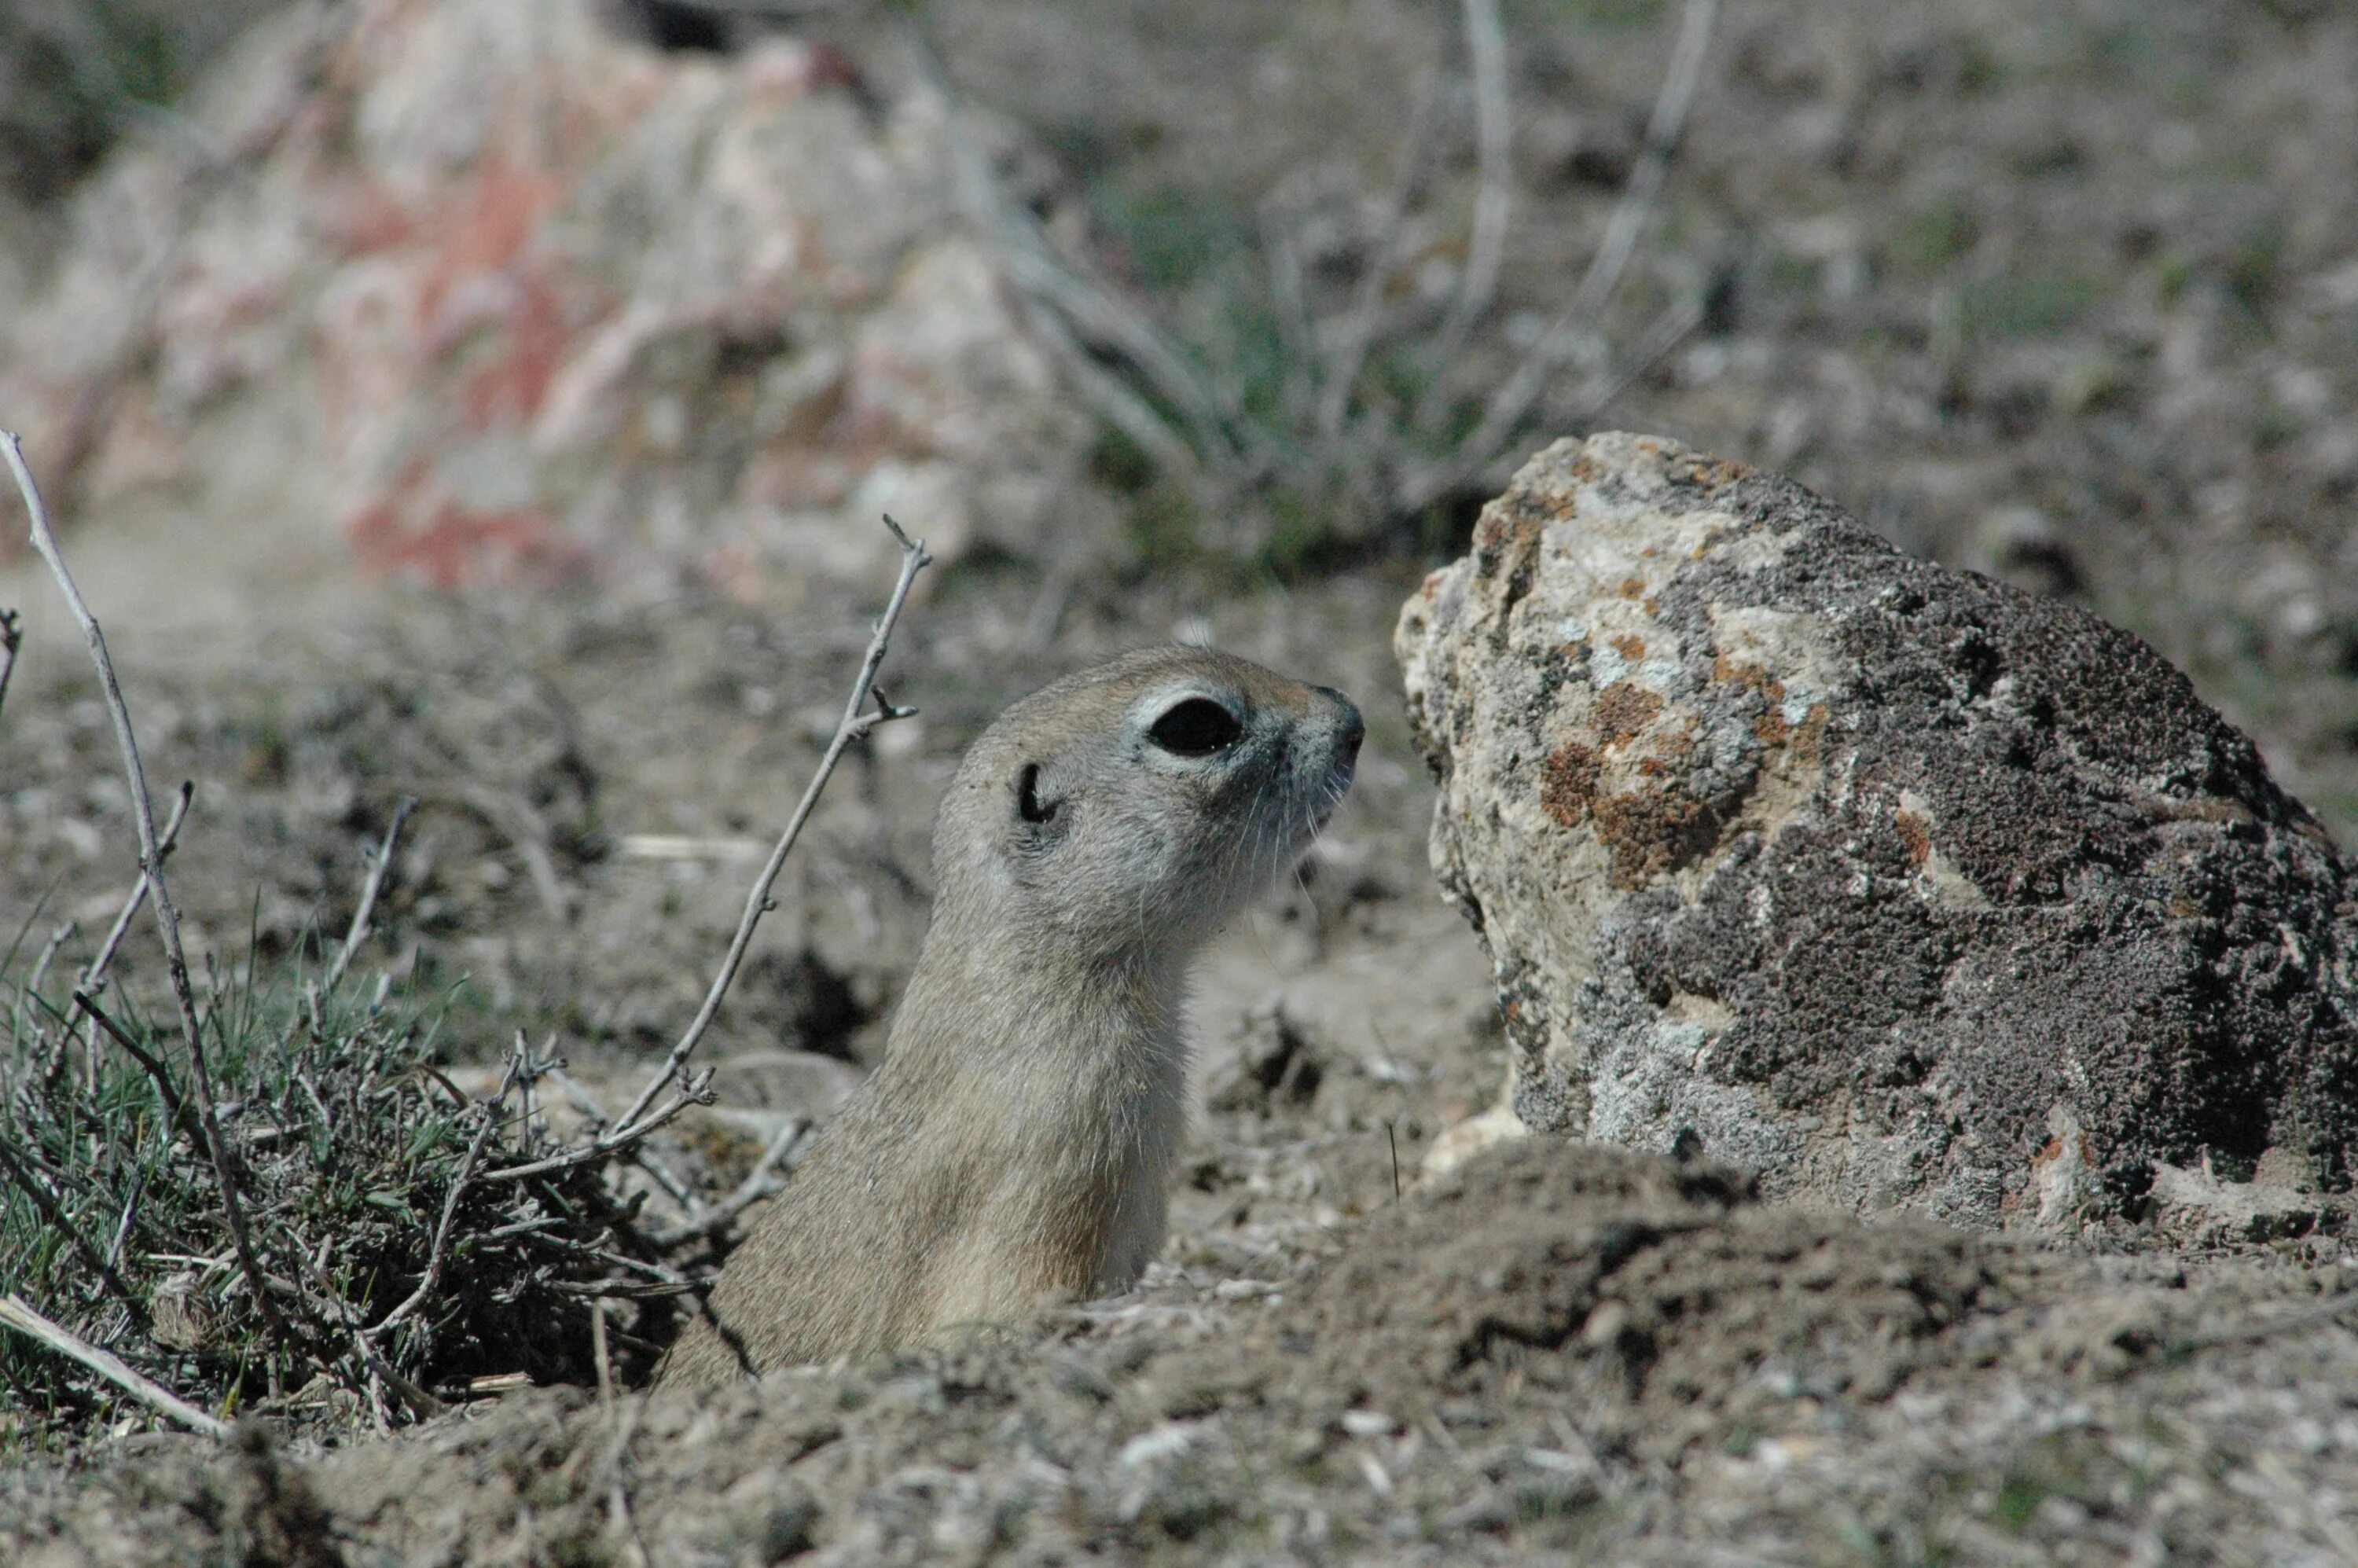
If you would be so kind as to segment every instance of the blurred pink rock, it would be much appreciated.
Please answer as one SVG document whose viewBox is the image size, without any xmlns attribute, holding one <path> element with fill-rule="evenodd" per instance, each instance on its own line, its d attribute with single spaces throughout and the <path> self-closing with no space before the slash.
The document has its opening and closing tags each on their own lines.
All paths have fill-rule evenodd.
<svg viewBox="0 0 2358 1568">
<path fill-rule="evenodd" d="M 839 55 L 777 39 L 730 57 L 662 54 L 606 31 L 582 0 L 362 0 L 347 7 L 299 6 L 259 28 L 194 96 L 184 136 L 129 146 L 75 199 L 74 236 L 23 319 L 0 330 L 0 402 L 73 521 L 159 491 L 206 526 L 233 529 L 257 503 L 310 512 L 364 564 L 440 586 L 573 580 L 656 590 L 687 578 L 784 604 L 886 568 L 891 551 L 873 514 L 891 505 L 947 557 L 979 539 L 1020 556 L 1054 549 L 1055 520 L 1076 516 L 1089 423 L 1059 395 L 1049 360 L 1024 337 L 985 256 L 956 220 L 933 109 L 863 100 Z"/>
</svg>

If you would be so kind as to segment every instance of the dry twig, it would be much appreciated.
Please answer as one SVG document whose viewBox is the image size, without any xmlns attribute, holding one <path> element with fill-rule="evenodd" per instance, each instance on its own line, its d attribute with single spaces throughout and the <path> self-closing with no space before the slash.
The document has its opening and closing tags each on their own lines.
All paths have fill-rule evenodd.
<svg viewBox="0 0 2358 1568">
<path fill-rule="evenodd" d="M 416 797 L 405 795 L 397 799 L 392 817 L 364 883 L 359 903 L 344 940 L 319 989 L 323 1000 L 331 996 L 370 934 L 374 911 L 390 870 L 402 829 L 418 804 Z"/>
<path fill-rule="evenodd" d="M 1429 73 L 1419 77 L 1393 185 L 1385 199 L 1379 225 L 1380 235 L 1358 279 L 1357 294 L 1332 367 L 1327 372 L 1318 414 L 1318 437 L 1329 456 L 1343 434 L 1354 393 L 1380 326 L 1385 287 L 1410 250 L 1408 208 L 1415 190 L 1434 116 L 1438 90 L 1436 79 Z"/>
<path fill-rule="evenodd" d="M 0 1167 L 28 1198 L 52 1228 L 64 1236 L 105 1287 L 121 1301 L 135 1321 L 144 1325 L 147 1316 L 145 1303 L 122 1280 L 116 1271 L 62 1211 L 55 1193 L 16 1157 L 6 1140 L 0 1138 Z"/>
<path fill-rule="evenodd" d="M 22 640 L 22 633 L 19 613 L 12 609 L 0 609 L 0 708 L 4 708 L 6 691 Z"/>
<path fill-rule="evenodd" d="M 882 724 L 914 715 L 915 708 L 892 707 L 875 688 L 878 672 L 889 648 L 890 638 L 917 575 L 932 559 L 922 540 L 913 539 L 889 515 L 883 520 L 902 550 L 901 568 L 887 604 L 878 620 L 845 708 L 815 773 L 749 893 L 741 919 L 726 955 L 700 1008 L 662 1066 L 619 1121 L 624 1130 L 639 1120 L 666 1085 L 673 1083 L 719 1011 L 762 916 L 773 907 L 771 891 L 828 779 L 848 748 Z M 871 695 L 876 696 L 877 708 L 868 710 Z"/>
<path fill-rule="evenodd" d="M 784 1184 L 776 1170 L 807 1131 L 810 1124 L 799 1119 L 790 1119 L 781 1125 L 749 1173 L 730 1196 L 712 1206 L 694 1212 L 687 1225 L 654 1234 L 650 1239 L 658 1249 L 667 1251 L 686 1242 L 715 1235 L 752 1204 L 775 1194 Z"/>
<path fill-rule="evenodd" d="M 1443 328 L 1437 359 L 1451 359 L 1495 297 L 1511 206 L 1511 117 L 1505 35 L 1497 0 L 1463 0 L 1464 22 L 1475 103 L 1479 182 L 1466 265 L 1457 303 Z"/>
<path fill-rule="evenodd" d="M 202 1033 L 179 932 L 179 911 L 169 896 L 152 803 L 126 706 L 100 626 L 82 600 L 59 551 L 38 488 L 24 459 L 20 438 L 13 432 L 0 429 L 0 448 L 27 506 L 33 546 L 48 565 L 89 645 L 121 752 L 140 841 L 143 879 L 152 889 L 157 924 L 166 953 L 168 977 L 189 1053 L 199 1120 L 221 1192 L 226 1222 L 257 1309 L 275 1324 L 277 1315 L 253 1248 L 231 1160 L 219 1129 Z"/>
<path fill-rule="evenodd" d="M 75 1005 L 101 1028 L 146 1072 L 155 1085 L 166 1112 L 168 1126 L 188 1130 L 193 1127 L 176 1087 L 163 1062 L 143 1048 L 130 1034 L 119 1027 L 87 992 L 78 989 L 70 995 Z"/>
<path fill-rule="evenodd" d="M 373 1348 L 378 1340 L 396 1328 L 434 1295 L 440 1284 L 448 1253 L 452 1222 L 483 1150 L 500 1123 L 498 1107 L 507 1089 L 503 1087 L 501 1096 L 482 1107 L 481 1122 L 446 1195 L 430 1249 L 427 1269 L 411 1294 L 389 1312 L 376 1325 L 361 1331 L 362 1340 Z"/>
<path fill-rule="evenodd" d="M 611 1416 L 614 1401 L 614 1383 L 612 1375 L 607 1320 L 608 1302 L 602 1297 L 591 1303 L 594 1363 L 601 1407 Z"/>
<path fill-rule="evenodd" d="M 605 1160 L 631 1147 L 693 1105 L 710 1103 L 709 1072 L 682 1076 L 689 1058 L 717 1015 L 761 920 L 773 906 L 771 892 L 825 786 L 847 749 L 882 724 L 914 715 L 915 709 L 892 706 L 875 687 L 896 623 L 918 573 L 932 560 L 922 540 L 913 539 L 889 515 L 883 520 L 903 551 L 900 570 L 886 606 L 875 626 L 842 716 L 810 781 L 751 890 L 730 945 L 697 1014 L 629 1108 L 589 1142 L 545 1158 L 484 1172 L 480 1180 L 518 1181 Z M 672 1096 L 659 1106 L 655 1103 L 668 1087 Z"/>
<path fill-rule="evenodd" d="M 103 989 L 105 973 L 148 893 L 151 883 L 144 870 L 98 949 L 79 977 L 80 989 L 96 995 Z M 173 851 L 192 799 L 193 784 L 184 780 L 177 793 L 174 806 L 157 846 L 159 861 L 168 860 Z"/>
<path fill-rule="evenodd" d="M 1717 0 L 1689 0 L 1670 63 L 1650 118 L 1641 152 L 1606 227 L 1606 234 L 1573 297 L 1522 362 L 1492 395 L 1479 422 L 1443 463 L 1411 481 L 1405 488 L 1410 510 L 1418 510 L 1484 470 L 1519 429 L 1549 381 L 1617 288 L 1658 199 L 1699 84 L 1717 12 Z"/>
<path fill-rule="evenodd" d="M 956 189 L 970 221 L 991 243 L 1007 279 L 1033 308 L 1028 312 L 1099 413 L 1177 473 L 1187 474 L 1201 468 L 1192 455 L 1202 453 L 1222 466 L 1243 460 L 1245 453 L 1210 390 L 1158 329 L 1084 265 L 1059 253 L 1027 210 L 1008 200 L 988 165 L 988 153 L 963 120 L 962 105 L 938 59 L 914 27 L 907 40 L 921 80 L 936 99 L 947 122 Z M 1146 400 L 1136 396 L 1094 361 L 1081 340 L 1101 345 L 1122 358 L 1159 401 L 1185 424 L 1182 435 Z"/>
</svg>

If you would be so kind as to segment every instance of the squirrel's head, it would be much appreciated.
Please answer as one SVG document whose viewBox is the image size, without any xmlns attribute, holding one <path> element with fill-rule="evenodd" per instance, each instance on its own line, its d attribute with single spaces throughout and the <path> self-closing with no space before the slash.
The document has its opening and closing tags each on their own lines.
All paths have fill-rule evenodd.
<svg viewBox="0 0 2358 1568">
<path fill-rule="evenodd" d="M 1295 682 L 1241 658 L 1191 646 L 1143 649 L 1065 677 L 1010 707 L 970 748 L 941 807 L 936 830 L 936 922 L 1086 962 L 1150 957 L 1192 947 L 1239 905 L 1265 890 L 1295 863 L 1349 786 L 1365 727 L 1357 708 L 1337 690 Z"/>
</svg>

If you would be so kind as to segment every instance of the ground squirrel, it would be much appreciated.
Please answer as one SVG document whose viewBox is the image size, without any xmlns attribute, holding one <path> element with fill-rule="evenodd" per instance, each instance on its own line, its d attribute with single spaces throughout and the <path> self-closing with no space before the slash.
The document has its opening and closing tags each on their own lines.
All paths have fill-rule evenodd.
<svg viewBox="0 0 2358 1568">
<path fill-rule="evenodd" d="M 1047 1301 L 1118 1292 L 1134 1281 L 1163 1242 L 1170 1166 L 1184 1119 L 1187 1051 L 1180 1024 L 1187 960 L 1222 920 L 1290 869 L 1349 786 L 1365 726 L 1347 697 L 1207 649 L 1143 649 L 1059 681 L 1011 707 L 971 747 L 940 807 L 933 844 L 937 902 L 881 1066 L 824 1131 L 784 1193 L 768 1205 L 655 1376 L 660 1386 L 706 1385 L 775 1368 L 914 1345 L 951 1324 L 1017 1320 Z"/>
</svg>

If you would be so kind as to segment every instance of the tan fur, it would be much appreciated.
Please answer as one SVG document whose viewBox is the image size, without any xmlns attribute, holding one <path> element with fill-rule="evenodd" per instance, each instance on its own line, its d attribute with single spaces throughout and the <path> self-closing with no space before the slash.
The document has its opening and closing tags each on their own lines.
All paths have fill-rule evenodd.
<svg viewBox="0 0 2358 1568">
<path fill-rule="evenodd" d="M 935 831 L 936 907 L 881 1066 L 822 1134 L 784 1192 L 767 1206 L 656 1376 L 659 1386 L 704 1385 L 773 1368 L 914 1346 L 953 1324 L 1020 1320 L 1045 1302 L 1113 1292 L 1132 1283 L 1163 1243 L 1169 1173 L 1183 1123 L 1187 1051 L 1180 1029 L 1186 962 L 1221 920 L 1289 869 L 1348 784 L 1363 726 L 1343 696 L 1205 649 L 1147 649 L 1068 677 L 1012 706 L 974 743 L 940 808 Z M 1184 701 L 1214 700 L 1242 722 L 1241 734 L 1216 754 L 1188 758 L 1155 742 L 1152 726 Z"/>
</svg>

